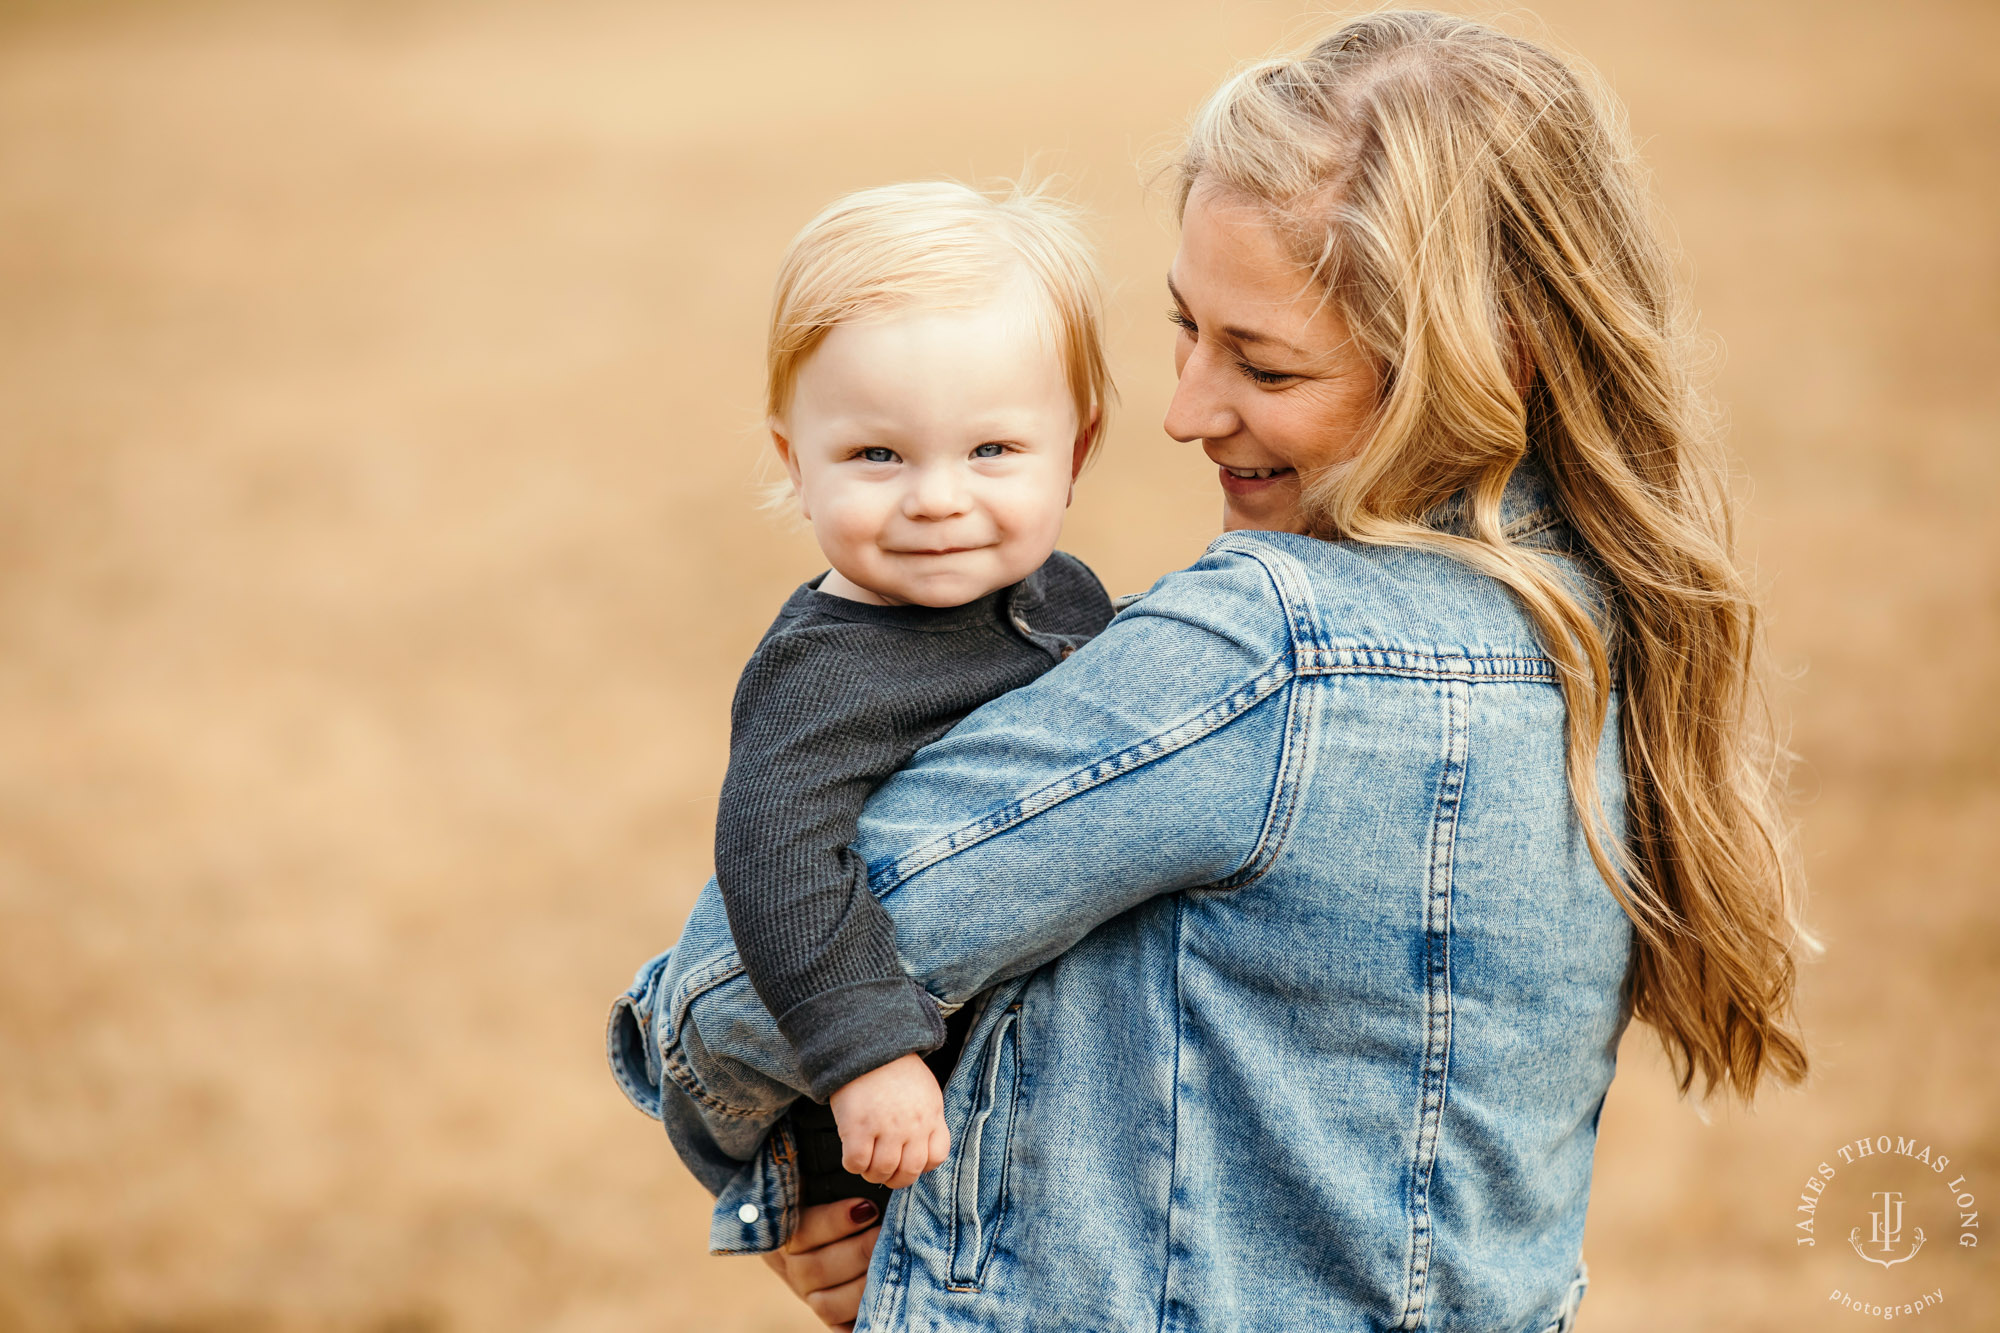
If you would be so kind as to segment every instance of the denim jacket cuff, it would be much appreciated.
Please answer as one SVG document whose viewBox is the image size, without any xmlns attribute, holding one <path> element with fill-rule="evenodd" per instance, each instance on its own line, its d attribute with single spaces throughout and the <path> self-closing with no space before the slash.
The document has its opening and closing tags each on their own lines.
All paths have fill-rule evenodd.
<svg viewBox="0 0 2000 1333">
<path fill-rule="evenodd" d="M 856 983 L 820 993 L 790 1008 L 776 1021 L 785 1038 L 793 1045 L 815 1101 L 823 1102 L 852 1080 L 907 1054 L 932 1052 L 944 1043 L 946 1031 L 937 1001 L 909 977 L 890 977 Z"/>
<path fill-rule="evenodd" d="M 663 1118 L 660 1056 L 653 1039 L 655 995 L 658 983 L 670 960 L 670 951 L 661 953 L 643 964 L 629 989 L 615 1000 L 607 1020 L 606 1041 L 608 1062 L 620 1088 L 635 1107 L 656 1121 Z"/>
</svg>

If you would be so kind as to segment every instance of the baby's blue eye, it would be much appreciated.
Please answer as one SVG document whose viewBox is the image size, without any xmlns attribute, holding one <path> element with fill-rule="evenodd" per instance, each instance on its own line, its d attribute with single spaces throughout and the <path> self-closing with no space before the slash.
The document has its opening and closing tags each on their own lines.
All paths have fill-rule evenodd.
<svg viewBox="0 0 2000 1333">
<path fill-rule="evenodd" d="M 862 457 L 867 461 L 873 463 L 888 463 L 893 462 L 897 459 L 894 451 L 884 447 L 872 447 L 862 450 Z"/>
<path fill-rule="evenodd" d="M 1004 455 L 1006 447 L 1003 443 L 989 442 L 976 447 L 972 455 L 977 458 L 996 458 Z"/>
</svg>

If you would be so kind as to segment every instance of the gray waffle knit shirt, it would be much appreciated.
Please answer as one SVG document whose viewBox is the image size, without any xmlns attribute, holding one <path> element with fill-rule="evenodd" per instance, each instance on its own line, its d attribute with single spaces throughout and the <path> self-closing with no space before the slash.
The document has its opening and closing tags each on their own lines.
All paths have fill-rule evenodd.
<svg viewBox="0 0 2000 1333">
<path fill-rule="evenodd" d="M 821 593 L 816 579 L 794 591 L 743 671 L 733 702 L 730 758 L 716 826 L 716 870 L 738 951 L 757 992 L 796 1051 L 818 1102 L 856 1077 L 905 1054 L 932 1051 L 946 1034 L 936 1003 L 906 974 L 898 958 L 892 922 L 869 890 L 867 867 L 851 849 L 860 810 L 872 790 L 976 707 L 1035 679 L 1105 627 L 1114 611 L 1089 567 L 1058 551 L 1030 578 L 961 607 L 880 607 Z"/>
</svg>

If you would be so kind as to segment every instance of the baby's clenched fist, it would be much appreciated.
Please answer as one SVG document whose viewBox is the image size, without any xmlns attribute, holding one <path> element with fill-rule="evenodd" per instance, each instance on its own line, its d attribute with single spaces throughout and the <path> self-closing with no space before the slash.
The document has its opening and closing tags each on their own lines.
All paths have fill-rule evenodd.
<svg viewBox="0 0 2000 1333">
<path fill-rule="evenodd" d="M 910 1053 L 860 1076 L 833 1093 L 829 1100 L 842 1140 L 842 1167 L 873 1183 L 897 1189 L 910 1185 L 921 1175 L 944 1162 L 950 1149 L 950 1135 L 944 1121 L 942 1094 L 936 1079 L 920 1056 Z"/>
</svg>

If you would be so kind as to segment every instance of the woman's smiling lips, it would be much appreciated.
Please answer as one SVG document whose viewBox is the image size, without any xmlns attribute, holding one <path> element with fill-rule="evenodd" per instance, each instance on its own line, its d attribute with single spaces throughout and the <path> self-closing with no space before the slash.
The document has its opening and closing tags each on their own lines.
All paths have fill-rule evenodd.
<svg viewBox="0 0 2000 1333">
<path fill-rule="evenodd" d="M 1227 465 L 1218 465 L 1220 482 L 1224 490 L 1233 495 L 1251 495 L 1296 479 L 1296 469 L 1289 467 L 1261 468 L 1233 468 Z"/>
</svg>

